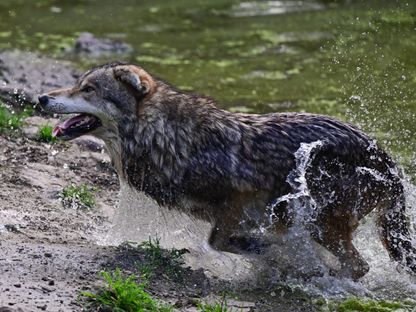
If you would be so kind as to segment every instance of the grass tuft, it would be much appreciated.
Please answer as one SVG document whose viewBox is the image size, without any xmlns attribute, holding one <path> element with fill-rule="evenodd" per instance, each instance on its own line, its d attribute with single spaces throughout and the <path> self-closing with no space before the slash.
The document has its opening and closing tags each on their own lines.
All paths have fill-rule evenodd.
<svg viewBox="0 0 416 312">
<path fill-rule="evenodd" d="M 146 264 L 140 264 L 139 268 L 141 275 L 147 278 L 151 278 L 156 272 L 160 272 L 164 273 L 169 277 L 176 280 L 181 280 L 183 276 L 184 268 L 182 267 L 183 261 L 183 254 L 187 252 L 187 250 L 178 250 L 174 248 L 170 250 L 165 250 L 161 248 L 159 238 L 153 239 L 149 238 L 149 240 L 140 244 L 138 247 L 145 251 L 145 256 Z"/>
<path fill-rule="evenodd" d="M 40 127 L 38 135 L 39 135 L 39 140 L 43 142 L 49 143 L 53 143 L 56 142 L 56 137 L 52 136 L 53 128 L 51 125 L 44 125 Z"/>
<path fill-rule="evenodd" d="M 203 303 L 198 304 L 198 309 L 202 312 L 229 312 L 228 308 L 227 307 L 225 299 L 224 301 L 220 303 L 210 304 L 201 304 Z"/>
<path fill-rule="evenodd" d="M 101 273 L 107 285 L 99 289 L 97 293 L 85 292 L 81 294 L 89 299 L 85 307 L 89 311 L 94 311 L 141 312 L 170 312 L 174 310 L 171 306 L 161 304 L 151 297 L 152 296 L 145 291 L 145 283 L 135 283 L 136 277 L 132 275 L 128 277 L 123 277 L 120 269 L 117 269 L 112 273 L 104 271 Z"/>
<path fill-rule="evenodd" d="M 79 209 L 79 208 L 84 209 L 90 209 L 94 207 L 96 203 L 95 197 L 94 193 L 97 191 L 96 188 L 91 188 L 84 184 L 79 185 L 74 185 L 66 186 L 61 192 L 60 196 L 64 205 L 64 207 L 68 208 Z"/>
<path fill-rule="evenodd" d="M 22 125 L 23 123 L 21 118 L 26 117 L 22 114 L 13 113 L 8 110 L 6 106 L 1 103 L 0 104 L 0 132 L 2 132 L 19 129 Z"/>
</svg>

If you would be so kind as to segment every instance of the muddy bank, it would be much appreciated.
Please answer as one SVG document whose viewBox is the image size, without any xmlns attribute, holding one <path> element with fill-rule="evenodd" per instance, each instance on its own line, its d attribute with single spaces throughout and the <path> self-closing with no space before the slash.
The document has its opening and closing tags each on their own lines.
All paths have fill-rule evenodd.
<svg viewBox="0 0 416 312">
<path fill-rule="evenodd" d="M 68 86 L 73 84 L 75 80 L 79 75 L 70 62 L 61 61 L 41 56 L 35 53 L 14 50 L 0 52 L 0 99 L 7 104 L 17 107 L 24 105 L 35 105 L 37 102 L 37 95 L 52 89 Z"/>
<path fill-rule="evenodd" d="M 40 309 L 52 311 L 72 311 L 80 289 L 92 286 L 97 279 L 97 274 L 104 265 L 109 263 L 111 254 L 107 248 L 95 246 L 94 237 L 104 230 L 117 199 L 117 180 L 107 162 L 105 153 L 89 151 L 75 144 L 67 145 L 62 144 L 50 145 L 30 140 L 15 133 L 10 138 L 6 135 L 0 136 L 0 244 L 2 252 L 0 259 L 0 303 L 7 306 L 21 308 L 25 311 Z M 97 210 L 85 211 L 64 208 L 59 196 L 62 188 L 73 183 L 83 183 L 96 186 L 98 190 Z"/>
<path fill-rule="evenodd" d="M 74 63 L 60 59 L 60 60 L 51 58 L 35 53 L 16 50 L 10 50 L 8 51 L 0 51 L 0 97 L 5 103 L 18 107 L 26 105 L 35 105 L 37 102 L 37 95 L 50 90 L 73 85 L 74 81 L 79 77 L 80 71 L 75 69 Z M 130 45 L 119 40 L 104 38 L 98 38 L 87 32 L 83 32 L 74 41 L 73 47 L 67 49 L 62 56 L 66 59 L 86 59 L 93 60 L 108 59 L 113 56 L 116 59 L 132 53 L 133 49 Z"/>
</svg>

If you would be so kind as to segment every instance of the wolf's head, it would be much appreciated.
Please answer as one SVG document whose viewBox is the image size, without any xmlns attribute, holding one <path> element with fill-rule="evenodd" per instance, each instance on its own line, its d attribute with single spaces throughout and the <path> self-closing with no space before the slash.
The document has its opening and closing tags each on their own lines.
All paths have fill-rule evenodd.
<svg viewBox="0 0 416 312">
<path fill-rule="evenodd" d="M 124 115 L 138 115 L 138 104 L 155 92 L 156 88 L 156 82 L 146 71 L 139 67 L 123 63 L 112 63 L 93 68 L 80 77 L 72 88 L 58 89 L 39 96 L 39 103 L 45 112 L 53 114 L 76 114 L 75 116 L 57 125 L 53 131 L 53 135 L 65 140 L 70 140 L 85 134 L 92 134 L 104 139 L 116 131 Z"/>
</svg>

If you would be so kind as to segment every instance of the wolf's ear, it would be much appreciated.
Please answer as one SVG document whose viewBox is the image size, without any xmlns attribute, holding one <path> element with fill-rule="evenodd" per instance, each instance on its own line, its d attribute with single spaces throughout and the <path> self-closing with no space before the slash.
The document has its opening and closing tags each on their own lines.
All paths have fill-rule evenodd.
<svg viewBox="0 0 416 312">
<path fill-rule="evenodd" d="M 154 89 L 155 83 L 151 76 L 142 69 L 138 67 L 131 65 L 121 65 L 123 66 L 118 66 L 114 68 L 114 74 L 115 78 L 125 84 L 129 87 L 135 92 L 142 96 L 149 94 Z"/>
</svg>

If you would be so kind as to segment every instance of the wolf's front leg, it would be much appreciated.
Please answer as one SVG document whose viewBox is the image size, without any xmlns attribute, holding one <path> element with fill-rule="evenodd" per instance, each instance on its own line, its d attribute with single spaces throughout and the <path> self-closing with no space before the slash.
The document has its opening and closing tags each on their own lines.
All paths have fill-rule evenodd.
<svg viewBox="0 0 416 312">
<path fill-rule="evenodd" d="M 210 245 L 215 249 L 219 251 L 223 251 L 240 254 L 244 253 L 253 254 L 264 254 L 271 244 L 267 242 L 261 237 L 253 235 L 250 235 L 249 231 L 246 232 L 233 230 L 240 225 L 237 223 L 235 228 L 230 224 L 226 224 L 217 222 L 212 230 L 209 240 Z"/>
</svg>

